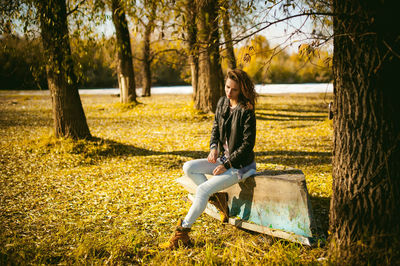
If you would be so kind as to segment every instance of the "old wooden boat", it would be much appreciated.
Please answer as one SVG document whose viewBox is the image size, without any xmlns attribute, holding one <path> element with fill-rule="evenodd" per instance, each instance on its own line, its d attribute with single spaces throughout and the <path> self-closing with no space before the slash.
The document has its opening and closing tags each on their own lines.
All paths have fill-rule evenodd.
<svg viewBox="0 0 400 266">
<path fill-rule="evenodd" d="M 315 239 L 313 235 L 314 222 L 304 174 L 301 170 L 293 169 L 287 170 L 271 170 L 260 172 L 229 188 L 223 191 L 228 193 L 229 217 L 229 223 L 240 228 L 262 233 L 300 243 L 306 245 L 311 245 Z M 193 201 L 195 192 L 197 187 L 188 177 L 184 176 L 175 180 L 184 187 L 189 193 L 188 198 Z M 209 203 L 205 211 L 209 215 L 219 220 L 220 216 L 215 207 Z M 215 178 L 210 175 L 209 178 Z"/>
</svg>

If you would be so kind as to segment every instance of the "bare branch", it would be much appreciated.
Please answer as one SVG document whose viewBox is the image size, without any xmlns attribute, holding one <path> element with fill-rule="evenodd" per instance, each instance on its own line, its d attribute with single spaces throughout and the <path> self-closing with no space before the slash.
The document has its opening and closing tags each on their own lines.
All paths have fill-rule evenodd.
<svg viewBox="0 0 400 266">
<path fill-rule="evenodd" d="M 392 49 L 392 47 L 388 45 L 386 41 L 383 41 L 384 44 L 389 50 L 390 51 L 397 57 L 400 58 L 400 55 Z"/>
<path fill-rule="evenodd" d="M 80 5 L 84 3 L 85 1 L 86 0 L 82 0 L 74 7 L 76 8 L 72 8 L 74 9 L 68 11 L 67 13 L 67 17 L 68 16 L 73 13 L 77 11 Z"/>
<path fill-rule="evenodd" d="M 171 48 L 172 49 L 168 49 L 162 50 L 152 54 L 150 58 L 150 62 L 152 62 L 155 58 L 157 56 L 163 53 L 171 52 L 175 52 L 180 55 L 182 56 L 186 56 L 186 54 L 180 50 Z M 145 60 L 142 58 L 140 58 L 136 56 L 133 56 L 133 58 L 139 61 L 143 62 Z"/>
<path fill-rule="evenodd" d="M 290 16 L 271 22 L 266 21 L 258 24 L 250 28 L 251 29 L 263 24 L 268 24 L 253 32 L 241 37 L 237 39 L 234 39 L 230 41 L 226 41 L 220 44 L 223 45 L 230 42 L 234 42 L 234 44 L 238 43 L 262 31 L 268 28 L 273 25 L 298 17 L 315 15 L 326 16 L 334 16 L 334 14 L 333 13 L 319 12 L 306 12 L 308 13 L 303 13 Z"/>
<path fill-rule="evenodd" d="M 181 52 L 183 51 L 176 49 L 174 49 L 170 48 L 172 49 L 167 49 L 159 51 L 151 55 L 150 60 L 151 63 L 156 57 L 157 56 L 160 54 L 170 52 L 176 52 L 176 53 L 181 55 L 185 55 L 185 54 Z"/>
</svg>

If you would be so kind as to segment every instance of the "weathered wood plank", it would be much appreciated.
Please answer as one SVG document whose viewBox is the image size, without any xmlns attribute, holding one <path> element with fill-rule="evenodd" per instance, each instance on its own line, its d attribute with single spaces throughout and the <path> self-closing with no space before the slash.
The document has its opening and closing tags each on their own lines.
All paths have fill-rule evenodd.
<svg viewBox="0 0 400 266">
<path fill-rule="evenodd" d="M 250 223 L 240 219 L 234 217 L 230 217 L 228 223 L 236 227 L 246 229 L 252 231 L 257 232 L 284 239 L 305 245 L 311 246 L 310 238 L 294 234 L 294 233 L 287 232 L 277 229 L 268 228 L 264 226 L 259 225 Z M 205 213 L 218 220 L 220 220 L 220 213 L 216 210 L 214 206 L 208 203 L 206 208 Z M 188 197 L 193 203 L 194 198 L 193 194 L 189 194 Z"/>
<path fill-rule="evenodd" d="M 236 226 L 286 239 L 308 245 L 310 243 L 309 238 L 313 238 L 312 228 L 314 228 L 311 206 L 308 195 L 304 174 L 300 170 L 294 169 L 289 170 L 275 171 L 266 171 L 255 175 L 225 190 L 228 194 L 228 202 L 231 219 L 230 223 Z M 180 184 L 191 194 L 195 194 L 197 186 L 187 177 L 184 176 L 176 180 Z M 213 206 L 209 204 L 205 212 L 219 220 L 218 212 Z"/>
</svg>

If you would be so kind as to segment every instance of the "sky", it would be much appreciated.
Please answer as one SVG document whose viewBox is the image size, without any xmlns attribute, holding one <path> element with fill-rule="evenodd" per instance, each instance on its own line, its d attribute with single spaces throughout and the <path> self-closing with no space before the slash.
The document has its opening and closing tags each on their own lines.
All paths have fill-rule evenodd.
<svg viewBox="0 0 400 266">
<path fill-rule="evenodd" d="M 287 21 L 275 24 L 258 33 L 259 35 L 264 35 L 272 47 L 274 47 L 278 45 L 282 47 L 286 47 L 286 51 L 290 53 L 297 53 L 299 45 L 309 42 L 308 35 L 301 33 L 293 33 L 300 28 L 305 32 L 311 32 L 313 26 L 311 20 L 304 17 L 298 17 Z M 265 23 L 260 26 L 266 26 L 265 21 L 273 21 L 287 16 L 278 7 L 271 9 L 266 16 L 265 8 L 262 4 L 260 9 L 255 11 L 252 21 L 254 24 Z M 115 29 L 111 19 L 111 12 L 109 11 L 105 14 L 108 18 L 104 24 L 97 27 L 97 32 L 100 34 L 104 34 L 104 36 L 109 37 L 115 33 Z M 251 39 L 247 39 L 235 45 L 236 48 L 246 44 Z M 329 44 L 325 47 L 329 50 L 332 50 L 332 45 Z M 251 30 L 241 33 L 247 35 Z M 293 10 L 292 14 L 300 11 L 297 10 Z M 234 33 L 232 37 L 236 37 Z"/>
<path fill-rule="evenodd" d="M 287 21 L 283 22 L 272 25 L 264 30 L 258 33 L 259 34 L 264 35 L 271 45 L 273 47 L 277 45 L 282 47 L 286 47 L 286 51 L 290 53 L 297 53 L 299 45 L 309 42 L 308 36 L 305 32 L 309 33 L 313 30 L 313 25 L 311 19 L 305 19 L 305 17 L 298 17 Z M 98 31 L 108 37 L 114 34 L 115 30 L 111 18 L 111 12 L 108 13 L 109 18 L 106 23 L 98 27 Z M 265 12 L 261 12 L 256 15 L 253 21 L 255 23 L 265 22 L 266 20 Z M 269 18 L 270 21 L 281 18 L 285 16 L 280 9 L 276 9 L 275 18 Z M 246 39 L 235 46 L 239 47 L 246 44 Z M 295 33 L 300 27 L 303 33 Z M 326 47 L 329 51 L 330 48 L 329 43 Z M 272 14 L 274 13 L 274 9 L 269 12 Z"/>
<path fill-rule="evenodd" d="M 274 24 L 273 24 L 264 30 L 258 33 L 266 37 L 266 38 L 272 47 L 277 46 L 286 47 L 287 52 L 298 52 L 298 47 L 302 44 L 312 42 L 312 37 L 311 33 L 314 28 L 314 24 L 311 18 L 306 16 L 299 16 Z M 297 14 L 301 14 L 310 9 L 307 7 L 302 5 L 302 1 L 297 1 L 296 6 L 287 13 L 283 11 L 280 5 L 275 6 L 270 9 L 266 9 L 264 5 L 260 3 L 261 7 L 255 13 L 252 23 L 256 25 L 261 23 L 260 27 L 265 27 L 269 23 L 278 21 Z M 329 50 L 329 44 L 325 47 Z"/>
</svg>

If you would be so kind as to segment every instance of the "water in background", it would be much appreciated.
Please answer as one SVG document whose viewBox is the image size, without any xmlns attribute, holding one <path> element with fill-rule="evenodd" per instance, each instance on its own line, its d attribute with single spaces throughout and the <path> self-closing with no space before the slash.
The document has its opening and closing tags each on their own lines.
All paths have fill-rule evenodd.
<svg viewBox="0 0 400 266">
<path fill-rule="evenodd" d="M 311 83 L 309 84 L 274 84 L 262 85 L 260 84 L 255 86 L 257 93 L 264 94 L 270 94 L 293 93 L 333 93 L 333 85 L 330 83 Z M 154 87 L 150 90 L 152 94 L 193 94 L 192 86 L 172 86 L 170 87 Z M 79 90 L 80 94 L 119 94 L 119 89 L 116 88 L 112 89 L 85 89 Z M 141 96 L 141 88 L 137 89 L 137 94 Z"/>
<path fill-rule="evenodd" d="M 333 85 L 330 83 L 309 83 L 307 84 L 269 84 L 263 85 L 259 84 L 255 86 L 256 90 L 259 94 L 271 94 L 294 93 L 333 93 Z M 192 94 L 193 91 L 191 86 L 168 86 L 163 87 L 155 87 L 151 88 L 151 94 Z M 119 94 L 119 88 L 105 88 L 103 89 L 80 89 L 79 92 L 80 95 L 115 95 Z M 33 95 L 49 95 L 49 91 L 0 91 L 0 94 L 10 94 Z M 135 91 L 137 91 L 137 95 L 141 96 L 141 87 Z"/>
</svg>

